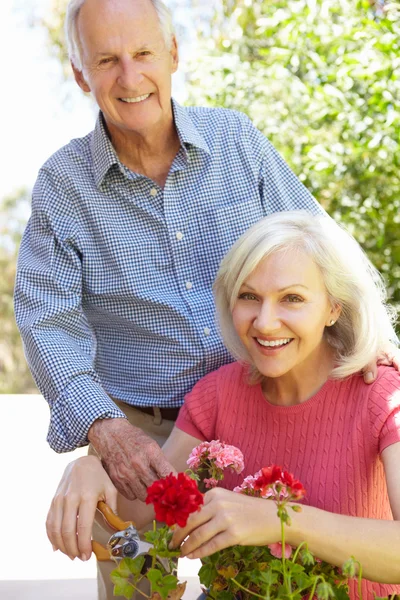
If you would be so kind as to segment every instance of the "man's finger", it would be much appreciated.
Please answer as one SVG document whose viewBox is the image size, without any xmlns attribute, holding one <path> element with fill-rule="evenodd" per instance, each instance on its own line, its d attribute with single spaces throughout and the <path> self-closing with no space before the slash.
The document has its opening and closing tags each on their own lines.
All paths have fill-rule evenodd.
<svg viewBox="0 0 400 600">
<path fill-rule="evenodd" d="M 143 502 L 145 502 L 147 495 L 147 488 L 148 486 L 144 484 L 139 480 L 136 480 L 131 483 L 130 488 L 130 493 Z"/>
<path fill-rule="evenodd" d="M 161 453 L 157 458 L 157 460 L 154 460 L 151 465 L 153 470 L 157 475 L 158 478 L 163 478 L 172 473 L 176 476 L 177 472 L 176 469 L 168 462 L 163 453 Z"/>
<path fill-rule="evenodd" d="M 375 362 L 368 363 L 368 365 L 363 369 L 363 373 L 364 381 L 366 384 L 370 384 L 374 382 L 376 379 L 378 372 L 378 368 L 376 362 L 374 361 Z"/>
</svg>

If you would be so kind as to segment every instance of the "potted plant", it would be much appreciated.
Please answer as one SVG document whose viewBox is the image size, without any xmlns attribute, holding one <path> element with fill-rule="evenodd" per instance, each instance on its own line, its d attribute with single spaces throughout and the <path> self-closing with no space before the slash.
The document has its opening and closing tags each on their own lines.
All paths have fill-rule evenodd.
<svg viewBox="0 0 400 600">
<path fill-rule="evenodd" d="M 362 567 L 354 558 L 350 558 L 340 569 L 318 559 L 309 551 L 306 541 L 294 548 L 285 542 L 285 529 L 291 525 L 290 511 L 301 511 L 300 502 L 305 494 L 304 486 L 289 473 L 277 465 L 263 468 L 252 476 L 248 477 L 233 491 L 275 502 L 281 525 L 281 541 L 267 546 L 231 546 L 202 559 L 202 566 L 199 571 L 199 578 L 206 596 L 213 600 L 252 600 L 256 598 L 267 600 L 349 599 L 348 579 L 358 576 L 359 599 L 362 600 L 361 583 Z M 144 569 L 145 558 L 141 556 L 134 559 L 124 559 L 110 575 L 115 585 L 114 594 L 130 599 L 141 580 L 145 578 L 150 582 L 150 595 L 141 592 L 144 597 L 154 600 L 179 600 L 185 592 L 186 583 L 180 583 L 175 572 L 176 559 L 181 552 L 168 549 L 175 525 L 184 527 L 190 514 L 200 509 L 203 503 L 203 496 L 199 489 L 204 490 L 214 487 L 223 479 L 225 469 L 229 468 L 240 474 L 244 467 L 242 453 L 236 448 L 215 440 L 202 443 L 193 450 L 188 461 L 189 469 L 187 473 L 179 473 L 177 477 L 172 474 L 152 484 L 149 488 L 146 502 L 154 505 L 156 519 L 165 523 L 162 527 L 153 522 L 153 530 L 144 534 L 145 539 L 152 544 L 150 568 Z M 398 594 L 393 596 L 375 600 L 400 600 Z"/>
</svg>

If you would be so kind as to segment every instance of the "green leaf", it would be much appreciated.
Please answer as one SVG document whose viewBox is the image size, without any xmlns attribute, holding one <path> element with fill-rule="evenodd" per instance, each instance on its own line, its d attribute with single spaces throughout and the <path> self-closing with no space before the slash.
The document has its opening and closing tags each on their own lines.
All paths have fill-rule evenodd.
<svg viewBox="0 0 400 600">
<path fill-rule="evenodd" d="M 118 571 L 118 569 L 113 570 L 110 575 L 111 580 L 114 584 L 114 595 L 118 595 L 123 596 L 129 600 L 132 598 L 134 591 L 134 587 L 129 583 L 128 579 L 122 576 Z"/>
<path fill-rule="evenodd" d="M 207 588 L 211 586 L 212 581 L 216 578 L 218 574 L 216 569 L 214 565 L 212 564 L 203 564 L 198 573 L 199 579 L 201 584 L 202 584 Z"/>
<path fill-rule="evenodd" d="M 177 588 L 178 580 L 174 575 L 169 574 L 163 577 L 162 573 L 157 569 L 150 569 L 147 573 L 147 577 L 151 584 L 152 592 L 157 591 L 160 595 L 165 600 L 170 592 L 171 591 Z"/>
<path fill-rule="evenodd" d="M 114 584 L 113 595 L 116 596 L 122 596 L 128 599 L 129 600 L 131 599 L 135 591 L 132 585 L 131 585 L 127 582 L 124 583 Z"/>
</svg>

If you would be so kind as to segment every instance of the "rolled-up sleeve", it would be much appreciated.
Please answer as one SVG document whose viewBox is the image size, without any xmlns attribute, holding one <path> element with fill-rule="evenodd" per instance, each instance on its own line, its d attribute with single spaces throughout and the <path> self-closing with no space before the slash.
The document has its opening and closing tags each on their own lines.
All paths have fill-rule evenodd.
<svg viewBox="0 0 400 600">
<path fill-rule="evenodd" d="M 104 391 L 99 377 L 92 366 L 96 351 L 96 338 L 82 311 L 82 293 L 81 260 L 78 241 L 79 233 L 70 218 L 55 220 L 48 208 L 56 196 L 59 204 L 70 201 L 67 192 L 45 171 L 41 171 L 33 192 L 32 214 L 22 240 L 18 261 L 14 300 L 16 320 L 22 337 L 27 360 L 36 383 L 49 404 L 51 413 L 48 442 L 56 452 L 69 451 L 88 443 L 87 433 L 92 423 L 98 418 L 125 417 Z"/>
</svg>

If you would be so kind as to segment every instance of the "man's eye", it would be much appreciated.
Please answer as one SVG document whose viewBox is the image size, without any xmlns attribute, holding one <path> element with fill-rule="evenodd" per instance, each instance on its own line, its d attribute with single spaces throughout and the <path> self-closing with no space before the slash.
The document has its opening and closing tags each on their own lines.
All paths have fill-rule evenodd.
<svg viewBox="0 0 400 600">
<path fill-rule="evenodd" d="M 111 57 L 106 57 L 108 58 L 104 58 L 99 61 L 99 65 L 101 66 L 105 66 L 113 62 L 115 60 Z"/>
<path fill-rule="evenodd" d="M 140 53 L 139 51 L 139 56 L 146 56 L 151 54 L 151 52 L 149 51 L 141 51 Z"/>
<path fill-rule="evenodd" d="M 249 292 L 246 292 L 239 294 L 239 299 L 246 300 L 257 300 L 257 297 L 253 294 Z"/>
</svg>

